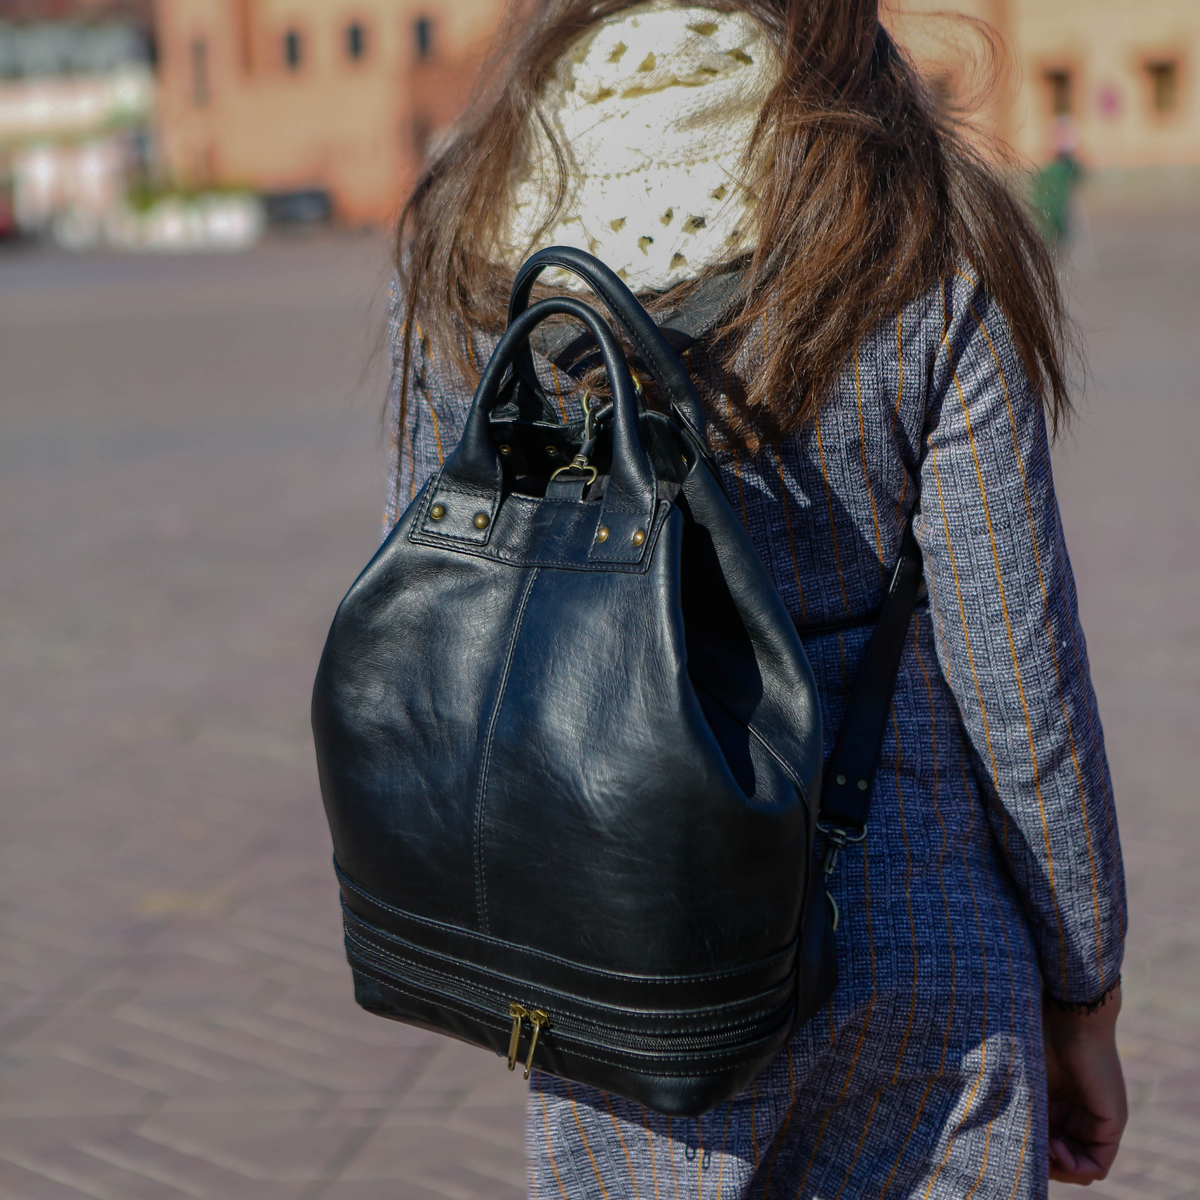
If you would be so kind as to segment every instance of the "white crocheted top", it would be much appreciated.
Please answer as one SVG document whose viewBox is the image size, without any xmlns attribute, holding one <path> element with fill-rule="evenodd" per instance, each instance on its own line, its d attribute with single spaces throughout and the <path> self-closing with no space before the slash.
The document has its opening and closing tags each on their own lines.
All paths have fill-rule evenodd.
<svg viewBox="0 0 1200 1200">
<path fill-rule="evenodd" d="M 536 230 L 549 213 L 555 178 L 553 153 L 539 121 L 531 119 L 527 140 L 529 151 L 514 180 L 511 217 L 500 249 L 505 261 L 516 265 L 536 249 L 564 244 L 592 252 L 613 268 L 634 290 L 663 289 L 755 247 L 754 188 L 762 173 L 765 151 L 747 166 L 745 153 L 766 96 L 780 76 L 777 56 L 760 24 L 745 15 L 652 0 L 616 14 L 590 31 L 559 59 L 540 99 L 540 108 L 566 158 L 567 188 L 564 205 L 550 228 L 534 241 Z M 546 282 L 581 287 L 572 275 L 547 272 Z"/>
</svg>

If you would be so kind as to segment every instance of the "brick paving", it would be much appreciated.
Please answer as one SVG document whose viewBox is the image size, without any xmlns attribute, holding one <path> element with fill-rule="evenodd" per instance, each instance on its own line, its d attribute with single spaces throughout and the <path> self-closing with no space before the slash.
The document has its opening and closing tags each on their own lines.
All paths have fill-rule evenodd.
<svg viewBox="0 0 1200 1200">
<path fill-rule="evenodd" d="M 178 1196 L 265 1200 L 469 1200 L 523 1193 L 522 1084 L 488 1054 L 361 1014 L 351 998 L 306 721 L 311 676 L 333 605 L 375 544 L 385 459 L 378 421 L 386 247 L 371 238 L 271 242 L 242 257 L 164 260 L 6 254 L 0 265 L 0 1200 L 175 1200 Z M 1111 223 L 1094 228 L 1071 272 L 1094 373 L 1082 421 L 1057 453 L 1057 469 L 1118 791 L 1132 906 L 1122 1038 L 1134 1115 L 1117 1171 L 1094 1195 L 1157 1200 L 1200 1194 L 1200 811 L 1194 786 L 1200 678 L 1200 495 L 1192 485 L 1200 442 L 1200 376 L 1191 352 L 1200 319 L 1200 222 Z"/>
</svg>

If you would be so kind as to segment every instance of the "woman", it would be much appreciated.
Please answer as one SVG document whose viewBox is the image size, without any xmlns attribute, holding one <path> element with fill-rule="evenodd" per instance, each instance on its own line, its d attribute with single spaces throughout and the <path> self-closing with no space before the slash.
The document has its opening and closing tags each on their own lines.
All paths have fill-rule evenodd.
<svg viewBox="0 0 1200 1200">
<path fill-rule="evenodd" d="M 705 399 L 726 487 L 801 630 L 822 697 L 828 751 L 909 520 L 922 547 L 929 600 L 912 618 L 865 841 L 844 851 L 829 888 L 840 910 L 838 989 L 750 1090 L 700 1120 L 670 1120 L 615 1097 L 544 1075 L 534 1076 L 527 1118 L 532 1196 L 1044 1197 L 1048 1178 L 1085 1183 L 1107 1174 L 1125 1121 L 1125 1097 L 1113 1036 L 1126 918 L 1114 804 L 1051 475 L 1046 430 L 1070 415 L 1063 370 L 1063 310 L 1051 263 L 1022 209 L 944 113 L 880 25 L 876 0 L 715 0 L 711 8 L 601 0 L 546 0 L 509 25 L 466 127 L 431 165 L 401 219 L 395 304 L 394 463 L 389 519 L 394 521 L 460 433 L 478 367 L 495 341 L 514 265 L 541 245 L 572 243 L 603 257 L 660 316 L 695 339 L 685 360 Z M 538 358 L 543 388 L 564 419 L 579 417 L 583 387 L 556 362 Z"/>
</svg>

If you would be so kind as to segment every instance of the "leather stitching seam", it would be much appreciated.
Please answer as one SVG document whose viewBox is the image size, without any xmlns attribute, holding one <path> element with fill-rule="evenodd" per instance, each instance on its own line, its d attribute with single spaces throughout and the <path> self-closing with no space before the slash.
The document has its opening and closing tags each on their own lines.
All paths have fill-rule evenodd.
<svg viewBox="0 0 1200 1200">
<path fill-rule="evenodd" d="M 577 1008 L 551 1002 L 546 1004 L 570 1020 L 598 1031 L 613 1030 L 636 1037 L 691 1038 L 709 1035 L 734 1037 L 776 1018 L 785 1009 L 794 1007 L 793 988 L 789 988 L 788 999 L 769 1008 L 742 1015 L 721 1024 L 699 1024 L 687 1019 L 687 1012 L 674 1029 L 659 1029 L 615 1024 L 611 1021 L 583 1016 Z M 376 971 L 406 986 L 427 994 L 450 997 L 464 1004 L 472 1004 L 470 1000 L 432 984 L 424 984 L 408 979 L 404 975 L 390 976 L 387 967 L 370 961 L 371 953 L 394 964 L 399 972 L 414 965 L 373 945 L 347 930 L 346 935 L 348 957 L 355 957 Z M 473 983 L 469 986 L 482 996 L 493 997 L 502 1012 L 513 995 L 532 994 L 573 999 L 553 990 L 513 979 L 511 988 L 503 991 L 485 984 Z M 680 1015 L 671 1011 L 653 1015 L 657 1020 L 665 1021 Z M 457 981 L 451 976 L 434 970 L 451 984 Z M 350 943 L 363 949 L 358 954 Z M 776 987 L 772 992 L 779 992 L 783 987 Z"/>
<path fill-rule="evenodd" d="M 739 1009 L 771 1002 L 767 999 L 792 984 L 791 979 L 784 979 L 749 997 L 717 1005 L 710 1005 L 701 1010 L 689 1009 L 668 1009 L 653 1013 L 651 1018 L 659 1020 L 675 1018 L 687 1021 L 687 1029 L 696 1032 L 717 1032 L 762 1020 L 765 1013 L 761 1010 L 745 1015 L 735 1016 Z M 367 931 L 366 935 L 350 926 L 344 918 L 344 937 L 401 966 L 408 966 L 453 978 L 452 972 L 462 965 L 451 957 L 417 947 L 418 952 L 446 963 L 446 968 L 426 967 L 402 954 L 374 944 L 370 937 L 386 937 L 393 941 L 390 935 L 375 929 L 347 909 L 350 918 Z M 534 984 L 482 967 L 472 967 L 479 973 L 517 987 L 531 987 L 540 992 L 570 1001 L 595 1011 L 620 1010 L 620 1006 L 596 1001 L 583 1001 L 556 987 Z M 712 1016 L 722 1011 L 731 1014 L 723 1024 L 699 1025 L 693 1023 L 705 1014 Z M 485 983 L 470 983 L 473 988 L 504 999 L 510 995 Z M 600 1021 L 581 1015 L 578 1008 L 572 1012 L 572 1018 L 590 1024 L 599 1025 Z M 768 1016 L 779 1009 L 779 1004 L 765 1011 Z M 624 1026 L 632 1032 L 636 1026 Z"/>
<path fill-rule="evenodd" d="M 506 654 L 496 699 L 489 721 L 480 770 L 480 778 L 476 803 L 475 855 L 478 914 L 480 929 L 486 934 L 488 930 L 486 903 L 486 886 L 483 853 L 483 823 L 486 792 L 494 734 L 503 703 L 528 601 L 539 573 L 539 568 L 533 568 L 523 590 L 514 621 L 514 627 Z"/>
<path fill-rule="evenodd" d="M 625 980 L 636 983 L 671 985 L 694 984 L 739 977 L 763 971 L 766 965 L 795 954 L 799 946 L 799 939 L 794 939 L 785 949 L 747 966 L 726 971 L 665 978 L 633 975 L 591 967 L 526 947 L 521 947 L 521 952 L 550 963 L 562 965 L 577 971 L 608 979 Z M 504 940 L 426 919 L 388 904 L 365 891 L 346 876 L 334 859 L 335 872 L 340 883 L 376 907 L 418 924 L 442 931 L 447 931 L 469 940 L 485 940 L 496 947 L 503 948 L 511 945 Z M 356 918 L 364 924 L 370 924 L 356 914 Z"/>
</svg>

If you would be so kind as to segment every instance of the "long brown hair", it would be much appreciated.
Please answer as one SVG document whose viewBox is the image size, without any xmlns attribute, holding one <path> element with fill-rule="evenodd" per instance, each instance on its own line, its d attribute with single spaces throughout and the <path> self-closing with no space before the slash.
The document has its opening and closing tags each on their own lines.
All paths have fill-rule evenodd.
<svg viewBox="0 0 1200 1200">
<path fill-rule="evenodd" d="M 880 24 L 879 0 L 698 0 L 716 11 L 745 11 L 765 26 L 781 57 L 782 77 L 765 102 L 746 163 L 760 144 L 769 147 L 771 165 L 758 189 L 759 246 L 747 262 L 746 300 L 729 318 L 723 342 L 733 354 L 740 339 L 766 327 L 765 364 L 747 380 L 729 436 L 754 451 L 766 437 L 792 431 L 810 419 L 843 370 L 855 346 L 901 307 L 964 266 L 976 275 L 1007 317 L 1019 355 L 1056 428 L 1070 412 L 1063 350 L 1068 321 L 1051 257 L 1016 195 Z M 597 22 L 629 6 L 629 0 L 522 0 L 494 46 L 464 125 L 422 175 L 399 220 L 396 259 L 406 294 L 427 338 L 466 373 L 465 329 L 502 329 L 511 271 L 495 264 L 513 172 L 525 151 L 529 120 L 539 120 L 537 96 L 557 57 Z M 542 229 L 550 228 L 566 191 L 566 172 L 559 158 L 556 205 Z M 679 288 L 663 297 L 648 297 L 652 309 L 675 302 Z"/>
</svg>

